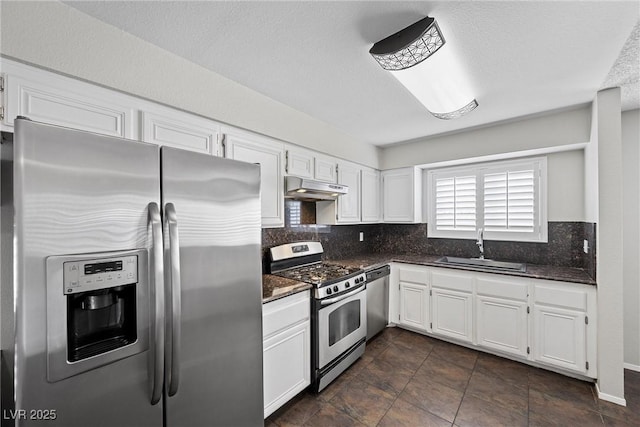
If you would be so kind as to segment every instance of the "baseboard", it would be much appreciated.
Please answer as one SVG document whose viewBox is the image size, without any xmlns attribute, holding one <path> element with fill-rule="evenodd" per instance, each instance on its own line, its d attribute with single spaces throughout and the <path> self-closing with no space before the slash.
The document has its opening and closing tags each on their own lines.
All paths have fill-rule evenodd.
<svg viewBox="0 0 640 427">
<path fill-rule="evenodd" d="M 602 400 L 606 401 L 622 406 L 626 406 L 626 399 L 611 395 L 604 393 L 603 393 L 599 390 L 599 386 L 600 385 L 596 384 L 596 390 L 598 394 L 598 398 Z"/>
<path fill-rule="evenodd" d="M 640 365 L 636 365 L 628 363 L 624 363 L 624 369 L 627 369 L 633 371 L 640 372 Z"/>
</svg>

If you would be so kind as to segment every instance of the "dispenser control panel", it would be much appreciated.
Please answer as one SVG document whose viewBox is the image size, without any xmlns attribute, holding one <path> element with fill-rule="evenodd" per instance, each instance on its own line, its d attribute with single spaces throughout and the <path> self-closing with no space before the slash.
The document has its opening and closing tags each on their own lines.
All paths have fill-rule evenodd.
<svg viewBox="0 0 640 427">
<path fill-rule="evenodd" d="M 94 259 L 64 262 L 64 294 L 71 294 L 107 288 L 135 283 L 138 281 L 138 260 L 136 255 L 113 258 Z"/>
</svg>

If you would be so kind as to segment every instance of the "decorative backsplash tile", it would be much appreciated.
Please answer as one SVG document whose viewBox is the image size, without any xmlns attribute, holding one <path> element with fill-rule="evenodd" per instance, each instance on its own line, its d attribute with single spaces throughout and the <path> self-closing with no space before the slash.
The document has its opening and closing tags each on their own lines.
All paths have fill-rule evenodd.
<svg viewBox="0 0 640 427">
<path fill-rule="evenodd" d="M 583 254 L 583 266 L 582 266 L 585 270 L 592 278 L 596 279 L 596 258 L 597 256 L 595 248 L 596 248 L 596 223 L 584 223 L 584 235 L 583 239 L 588 241 L 589 253 L 587 254 Z"/>
<path fill-rule="evenodd" d="M 337 259 L 369 254 L 383 253 L 413 255 L 434 255 L 468 257 L 478 257 L 479 253 L 475 240 L 428 238 L 426 224 L 373 224 L 369 225 L 348 225 L 320 226 L 314 225 L 287 227 L 278 229 L 263 229 L 262 236 L 263 251 L 266 259 L 268 248 L 285 243 L 309 240 L 322 242 L 326 259 Z M 579 222 L 548 222 L 548 243 L 514 242 L 485 240 L 485 258 L 552 266 L 583 268 L 595 279 L 595 224 Z M 586 239 L 589 243 L 589 253 L 584 255 L 582 242 Z M 364 232 L 364 242 L 359 241 L 359 232 Z"/>
</svg>

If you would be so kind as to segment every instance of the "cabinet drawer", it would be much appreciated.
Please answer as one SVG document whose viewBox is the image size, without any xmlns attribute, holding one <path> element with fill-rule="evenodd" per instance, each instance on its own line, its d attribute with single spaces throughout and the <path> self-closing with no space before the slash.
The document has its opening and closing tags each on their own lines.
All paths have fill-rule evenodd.
<svg viewBox="0 0 640 427">
<path fill-rule="evenodd" d="M 309 291 L 305 291 L 277 300 L 263 304 L 263 339 L 276 333 L 303 321 L 309 319 L 310 311 Z"/>
<path fill-rule="evenodd" d="M 464 292 L 473 292 L 473 283 L 474 279 L 473 274 L 453 273 L 447 271 L 433 270 L 432 273 L 432 287 L 436 287 L 445 289 L 449 289 Z"/>
<path fill-rule="evenodd" d="M 428 280 L 428 272 L 426 268 L 410 267 L 400 266 L 398 270 L 399 270 L 399 280 L 402 282 L 410 282 L 414 283 L 427 284 Z"/>
<path fill-rule="evenodd" d="M 528 284 L 513 281 L 497 279 L 490 277 L 479 277 L 477 279 L 477 294 L 491 296 L 508 299 L 523 301 L 527 301 L 528 293 Z"/>
<path fill-rule="evenodd" d="M 547 304 L 552 306 L 563 307 L 583 311 L 587 311 L 587 293 L 578 289 L 563 289 L 558 286 L 548 285 L 536 285 L 534 288 L 534 303 L 538 303 Z"/>
</svg>

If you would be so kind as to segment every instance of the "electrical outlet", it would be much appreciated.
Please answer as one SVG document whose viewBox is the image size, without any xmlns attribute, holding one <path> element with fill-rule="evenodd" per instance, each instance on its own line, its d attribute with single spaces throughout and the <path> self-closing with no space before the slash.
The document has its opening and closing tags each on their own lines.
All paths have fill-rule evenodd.
<svg viewBox="0 0 640 427">
<path fill-rule="evenodd" d="M 588 240 L 584 239 L 586 240 L 583 240 L 583 250 L 586 255 L 589 251 L 589 247 Z"/>
<path fill-rule="evenodd" d="M 362 242 L 364 241 L 364 234 L 365 233 L 361 232 L 359 234 L 359 241 Z"/>
</svg>

